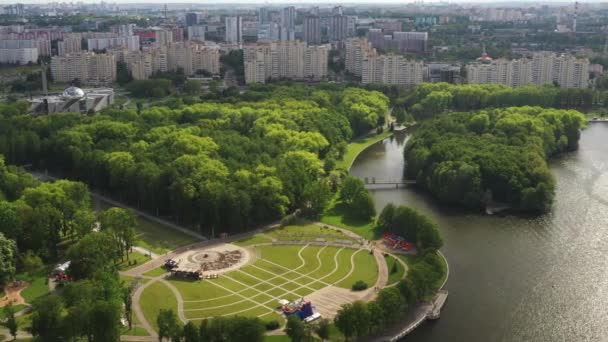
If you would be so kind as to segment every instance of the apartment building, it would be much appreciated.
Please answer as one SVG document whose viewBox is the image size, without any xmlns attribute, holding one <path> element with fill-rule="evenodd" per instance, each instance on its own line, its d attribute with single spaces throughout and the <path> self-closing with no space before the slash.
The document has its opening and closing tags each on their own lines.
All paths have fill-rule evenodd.
<svg viewBox="0 0 608 342">
<path fill-rule="evenodd" d="M 372 44 L 365 38 L 350 38 L 345 43 L 345 69 L 356 76 L 361 77 L 362 75 L 362 71 L 363 61 L 369 57 L 372 57 L 377 55 L 376 49 L 372 47 Z"/>
<path fill-rule="evenodd" d="M 549 83 L 557 83 L 563 88 L 587 88 L 589 84 L 589 61 L 586 59 L 578 59 L 574 56 L 565 54 L 561 55 L 546 51 L 533 54 L 531 59 L 525 58 L 512 60 L 500 59 L 487 62 L 476 62 L 466 66 L 467 76 L 467 82 L 473 84 L 486 84 L 490 83 L 503 84 L 515 87 L 530 84 L 534 84 L 541 85 Z"/>
<path fill-rule="evenodd" d="M 228 43 L 242 43 L 242 34 L 243 30 L 242 21 L 242 16 L 237 16 L 233 17 L 225 17 L 225 41 Z"/>
<path fill-rule="evenodd" d="M 79 36 L 67 36 L 61 41 L 57 41 L 57 48 L 58 48 L 57 52 L 59 56 L 65 56 L 66 54 L 70 54 L 77 53 L 82 51 L 82 38 Z"/>
<path fill-rule="evenodd" d="M 37 48 L 0 48 L 0 63 L 7 64 L 17 64 L 21 65 L 31 63 L 37 63 L 39 54 Z"/>
<path fill-rule="evenodd" d="M 422 61 L 411 61 L 400 55 L 380 55 L 376 56 L 370 56 L 363 60 L 362 67 L 362 84 L 377 83 L 387 84 L 405 87 L 412 87 L 423 82 L 424 66 Z"/>
<path fill-rule="evenodd" d="M 62 82 L 69 83 L 76 79 L 84 84 L 91 85 L 107 85 L 116 80 L 116 60 L 114 55 L 110 54 L 96 54 L 92 52 L 80 52 L 82 53 L 69 54 L 65 56 L 54 56 L 51 60 L 51 71 L 53 78 L 56 82 Z"/>
<path fill-rule="evenodd" d="M 34 48 L 37 49 L 37 55 L 42 56 L 51 56 L 51 45 L 50 40 L 46 39 L 4 39 L 0 41 L 0 49 L 30 49 Z"/>
<path fill-rule="evenodd" d="M 91 38 L 87 40 L 87 49 L 90 51 L 97 51 L 107 49 L 120 47 L 125 48 L 132 51 L 136 51 L 140 49 L 140 43 L 139 36 L 121 36 L 123 37 L 101 38 Z"/>
<path fill-rule="evenodd" d="M 327 76 L 327 66 L 330 47 L 329 45 L 308 46 L 305 42 L 299 41 L 279 41 L 275 42 L 269 42 L 244 45 L 244 57 L 245 77 L 246 83 L 264 83 L 269 79 L 289 79 L 302 80 L 306 79 L 319 80 Z"/>
</svg>

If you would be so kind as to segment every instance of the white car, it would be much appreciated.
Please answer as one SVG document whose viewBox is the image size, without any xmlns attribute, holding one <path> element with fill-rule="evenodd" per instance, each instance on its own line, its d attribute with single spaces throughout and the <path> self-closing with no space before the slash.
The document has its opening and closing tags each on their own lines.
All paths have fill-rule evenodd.
<svg viewBox="0 0 608 342">
<path fill-rule="evenodd" d="M 314 313 L 314 314 L 304 319 L 305 324 L 306 323 L 310 323 L 316 320 L 321 318 L 323 316 L 319 313 Z"/>
</svg>

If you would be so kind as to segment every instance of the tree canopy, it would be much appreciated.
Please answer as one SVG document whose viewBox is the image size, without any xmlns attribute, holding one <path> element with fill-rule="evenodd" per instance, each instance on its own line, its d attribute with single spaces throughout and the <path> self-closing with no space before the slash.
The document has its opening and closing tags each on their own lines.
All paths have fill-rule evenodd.
<svg viewBox="0 0 608 342">
<path fill-rule="evenodd" d="M 576 111 L 551 109 L 537 107 L 512 107 L 500 109 L 489 109 L 473 112 L 454 113 L 442 115 L 421 125 L 409 141 L 404 152 L 407 176 L 416 179 L 421 186 L 427 188 L 436 198 L 445 203 L 461 205 L 474 208 L 479 207 L 491 200 L 506 203 L 518 210 L 539 212 L 549 208 L 553 200 L 555 181 L 546 163 L 547 159 L 560 153 L 577 149 L 580 132 L 585 123 L 584 115 Z"/>
</svg>

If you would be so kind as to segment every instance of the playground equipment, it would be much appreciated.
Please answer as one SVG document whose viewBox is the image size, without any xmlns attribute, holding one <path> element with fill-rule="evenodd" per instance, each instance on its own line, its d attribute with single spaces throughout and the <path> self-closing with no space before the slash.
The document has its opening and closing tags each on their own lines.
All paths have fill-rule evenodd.
<svg viewBox="0 0 608 342">
<path fill-rule="evenodd" d="M 396 233 L 388 232 L 390 233 L 385 233 L 383 236 L 383 240 L 384 244 L 391 248 L 395 249 L 410 250 L 415 246 L 404 238 L 395 234 Z"/>
<path fill-rule="evenodd" d="M 300 300 L 289 302 L 285 300 L 280 300 L 279 302 L 282 306 L 281 310 L 285 316 L 297 315 L 300 320 L 304 320 L 314 314 L 311 301 L 307 301 L 302 297 Z"/>
</svg>

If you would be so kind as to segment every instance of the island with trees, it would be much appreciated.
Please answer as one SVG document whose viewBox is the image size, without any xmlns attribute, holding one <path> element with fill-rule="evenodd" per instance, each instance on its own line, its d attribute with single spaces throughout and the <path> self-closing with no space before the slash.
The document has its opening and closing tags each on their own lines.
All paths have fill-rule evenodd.
<svg viewBox="0 0 608 342">
<path fill-rule="evenodd" d="M 523 97 L 518 89 L 489 86 L 445 86 L 443 90 L 416 89 L 411 96 L 422 96 L 423 100 L 410 108 L 419 117 L 426 117 L 408 142 L 404 152 L 407 178 L 416 180 L 418 185 L 429 190 L 435 197 L 443 203 L 481 209 L 491 203 L 499 203 L 517 211 L 542 212 L 550 208 L 554 196 L 555 182 L 547 164 L 549 158 L 577 149 L 581 130 L 586 124 L 584 115 L 574 110 L 551 108 L 562 92 L 552 87 L 530 87 L 538 96 L 527 95 Z M 463 111 L 446 112 L 450 108 Z M 442 107 L 433 109 L 431 103 Z"/>
</svg>

